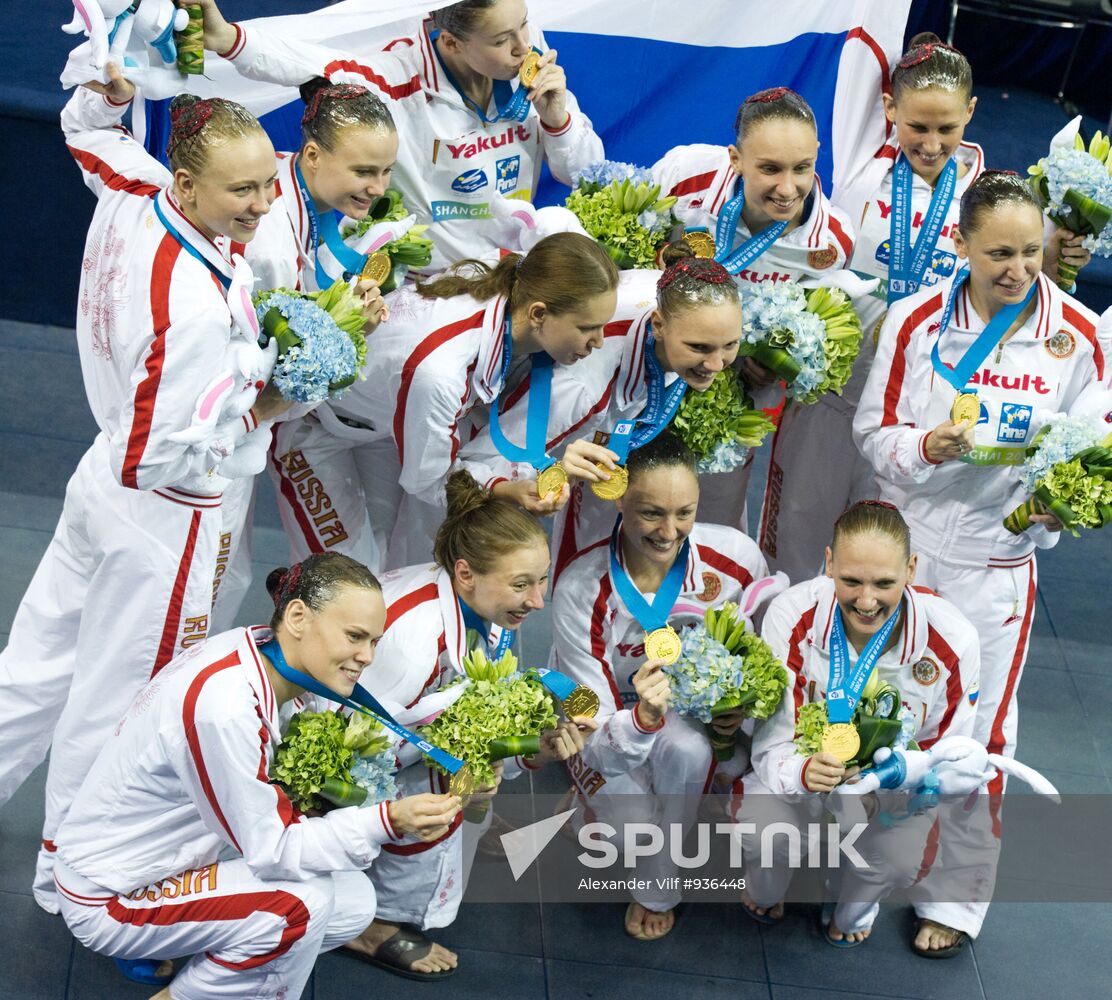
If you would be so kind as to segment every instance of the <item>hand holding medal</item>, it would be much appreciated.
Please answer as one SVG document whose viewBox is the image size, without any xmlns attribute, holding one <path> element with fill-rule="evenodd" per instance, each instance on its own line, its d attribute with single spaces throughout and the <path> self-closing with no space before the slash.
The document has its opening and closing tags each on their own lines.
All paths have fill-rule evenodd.
<svg viewBox="0 0 1112 1000">
<path fill-rule="evenodd" d="M 568 115 L 566 104 L 566 76 L 562 67 L 556 64 L 557 51 L 553 49 L 541 55 L 534 51 L 527 56 L 519 71 L 519 76 L 522 86 L 528 88 L 528 99 L 534 106 L 542 122 L 550 128 L 559 128 L 567 121 Z"/>
<path fill-rule="evenodd" d="M 648 659 L 633 676 L 633 686 L 639 700 L 634 709 L 637 719 L 644 729 L 658 729 L 667 710 L 671 694 L 670 685 L 667 677 L 663 672 L 664 661 L 657 659 Z"/>
<path fill-rule="evenodd" d="M 570 443 L 566 448 L 561 463 L 570 477 L 587 481 L 595 495 L 605 500 L 619 499 L 625 493 L 628 481 L 628 475 L 624 466 L 619 465 L 619 455 L 599 443 L 582 439 Z"/>
<path fill-rule="evenodd" d="M 953 414 L 958 408 L 956 402 L 951 418 L 932 430 L 924 441 L 924 452 L 930 461 L 937 463 L 959 460 L 970 454 L 975 446 L 975 421 L 967 422 L 964 418 L 958 421 L 953 420 Z"/>
</svg>

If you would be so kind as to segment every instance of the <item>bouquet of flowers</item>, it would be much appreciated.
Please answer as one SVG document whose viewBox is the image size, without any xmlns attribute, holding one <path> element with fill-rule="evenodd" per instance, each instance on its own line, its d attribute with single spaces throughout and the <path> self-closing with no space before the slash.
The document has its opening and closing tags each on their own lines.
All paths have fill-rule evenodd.
<svg viewBox="0 0 1112 1000">
<path fill-rule="evenodd" d="M 537 753 L 540 733 L 555 727 L 557 721 L 552 701 L 536 674 L 531 672 L 517 673 L 517 658 L 507 651 L 496 663 L 491 663 L 482 650 L 477 648 L 462 662 L 470 683 L 464 693 L 431 723 L 421 729 L 421 735 L 430 742 L 467 763 L 479 785 L 491 784 L 494 779 L 492 761 L 519 753 Z"/>
<path fill-rule="evenodd" d="M 342 279 L 323 291 L 307 293 L 281 288 L 258 293 L 254 299 L 256 314 L 265 338 L 278 341 L 278 358 L 273 371 L 272 382 L 286 400 L 302 403 L 315 403 L 330 397 L 336 398 L 359 377 L 366 358 L 366 343 L 363 333 L 365 321 L 360 302 Z"/>
<path fill-rule="evenodd" d="M 593 165 L 575 176 L 575 186 L 565 204 L 577 217 L 587 233 L 600 242 L 621 269 L 657 268 L 657 255 L 677 223 L 671 207 L 677 202 L 675 197 L 660 198 L 660 186 L 654 183 L 650 172 L 628 163 L 605 161 Z"/>
<path fill-rule="evenodd" d="M 430 227 L 426 225 L 410 225 L 402 235 L 373 249 L 388 254 L 392 265 L 391 275 L 379 286 L 382 293 L 387 294 L 402 284 L 409 269 L 426 267 L 431 263 L 433 243 L 425 234 Z M 366 217 L 354 225 L 347 226 L 343 233 L 344 239 L 361 237 L 375 227 L 383 223 L 405 222 L 412 215 L 405 206 L 402 194 L 395 189 L 391 188 L 373 202 Z"/>
<path fill-rule="evenodd" d="M 1084 244 L 1093 254 L 1103 257 L 1112 256 L 1112 165 L 1112 141 L 1097 131 L 1086 148 L 1079 131 L 1080 115 L 1054 137 L 1048 154 L 1028 169 L 1029 182 L 1047 217 L 1057 225 L 1085 237 Z M 1077 268 L 1059 260 L 1057 282 L 1064 289 L 1072 288 L 1077 276 Z"/>
<path fill-rule="evenodd" d="M 743 464 L 751 448 L 758 447 L 774 426 L 761 409 L 754 408 L 733 369 L 726 369 L 716 375 L 709 389 L 702 392 L 686 392 L 672 421 L 673 428 L 698 459 L 698 472 L 703 473 L 728 472 Z"/>
<path fill-rule="evenodd" d="M 677 711 L 706 723 L 717 760 L 727 760 L 733 755 L 735 736 L 722 737 L 709 726 L 714 717 L 740 707 L 745 708 L 748 716 L 757 719 L 768 718 L 778 706 L 787 684 L 787 673 L 766 642 L 750 629 L 736 604 L 727 601 L 721 608 L 708 610 L 703 622 L 683 631 L 680 657 L 673 664 L 663 667 L 671 687 L 671 704 Z"/>
<path fill-rule="evenodd" d="M 397 794 L 394 778 L 395 757 L 384 729 L 375 719 L 361 713 L 346 717 L 334 711 L 317 712 L 304 711 L 294 715 L 277 750 L 269 774 L 270 779 L 283 787 L 294 805 L 303 810 L 323 808 L 322 799 L 336 805 L 374 805 L 392 798 Z"/>
<path fill-rule="evenodd" d="M 1102 437 L 1100 429 L 1088 420 L 1075 417 L 1061 417 L 1042 429 L 1026 451 L 1027 457 L 1020 470 L 1020 478 L 1031 497 L 1008 515 L 1003 523 L 1010 532 L 1017 535 L 1031 527 L 1031 514 L 1050 512 L 1077 538 L 1080 528 L 1098 528 L 1112 522 L 1112 434 Z"/>
<path fill-rule="evenodd" d="M 740 354 L 752 357 L 782 377 L 787 384 L 787 396 L 804 404 L 814 403 L 826 391 L 839 393 L 849 379 L 862 339 L 861 325 L 848 294 L 840 288 L 820 288 L 806 290 L 796 282 L 763 282 L 745 293 L 743 307 L 743 334 Z"/>
<path fill-rule="evenodd" d="M 847 763 L 847 767 L 856 764 L 864 767 L 871 763 L 876 750 L 882 747 L 919 749 L 911 738 L 916 730 L 916 721 L 911 711 L 903 707 L 899 691 L 892 685 L 880 680 L 878 671 L 874 668 L 856 706 L 852 720 L 860 737 L 860 747 L 855 758 Z M 797 753 L 809 757 L 821 751 L 822 734 L 828 723 L 827 708 L 825 698 L 801 706 L 797 714 L 794 741 Z"/>
</svg>

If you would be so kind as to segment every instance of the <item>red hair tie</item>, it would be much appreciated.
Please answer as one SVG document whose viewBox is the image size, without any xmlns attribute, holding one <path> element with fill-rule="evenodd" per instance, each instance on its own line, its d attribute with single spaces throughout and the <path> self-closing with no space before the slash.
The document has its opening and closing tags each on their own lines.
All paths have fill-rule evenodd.
<svg viewBox="0 0 1112 1000">
<path fill-rule="evenodd" d="M 697 281 L 715 285 L 732 283 L 733 279 L 723 265 L 711 259 L 691 257 L 682 259 L 667 267 L 657 283 L 658 292 L 663 291 L 681 276 L 688 276 Z"/>
<path fill-rule="evenodd" d="M 744 104 L 767 103 L 772 103 L 779 100 L 792 93 L 789 87 L 775 87 L 760 91 L 752 95 L 745 99 Z"/>
<path fill-rule="evenodd" d="M 880 500 L 875 500 L 865 499 L 857 502 L 857 505 L 868 507 L 879 507 L 899 512 L 896 506 L 888 502 Z"/>
<path fill-rule="evenodd" d="M 168 154 L 182 142 L 198 134 L 213 115 L 213 99 L 203 99 L 192 102 L 180 104 L 176 107 L 171 107 L 170 115 L 171 129 L 167 147 Z"/>
<path fill-rule="evenodd" d="M 283 577 L 280 584 L 279 593 L 284 597 L 289 598 L 295 590 L 302 572 L 302 564 L 299 563 L 287 571 Z"/>
<path fill-rule="evenodd" d="M 320 87 L 313 95 L 302 116 L 301 125 L 306 128 L 314 121 L 320 109 L 321 104 L 325 99 L 344 100 L 349 100 L 364 96 L 370 92 L 365 87 L 351 84 L 337 84 Z"/>
<path fill-rule="evenodd" d="M 912 48 L 898 64 L 898 68 L 907 69 L 919 64 L 931 58 L 936 49 L 950 52 L 961 56 L 960 51 L 953 46 L 940 42 L 926 42 Z"/>
</svg>

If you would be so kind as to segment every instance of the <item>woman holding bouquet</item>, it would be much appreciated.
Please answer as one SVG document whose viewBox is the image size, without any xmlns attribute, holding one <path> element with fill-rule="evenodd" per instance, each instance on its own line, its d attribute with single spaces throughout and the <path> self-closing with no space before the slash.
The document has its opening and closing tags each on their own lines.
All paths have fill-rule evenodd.
<svg viewBox="0 0 1112 1000">
<path fill-rule="evenodd" d="M 813 285 L 827 283 L 831 275 L 847 266 L 855 243 L 850 219 L 827 200 L 815 171 L 819 143 L 814 112 L 800 94 L 779 86 L 750 95 L 739 107 L 734 126 L 735 144 L 725 147 L 700 144 L 674 147 L 651 169 L 664 194 L 679 198 L 673 210 L 689 232 L 702 229 L 713 241 L 715 259 L 721 261 L 742 287 L 765 282 L 805 281 Z M 751 458 L 740 471 L 704 481 L 704 515 L 721 523 L 742 525 Z M 765 551 L 772 564 L 789 572 L 793 579 L 800 566 L 795 547 L 805 548 L 813 515 L 809 513 L 787 531 L 779 541 L 772 537 Z M 751 358 L 742 358 L 738 366 L 751 391 L 770 387 L 777 376 Z M 789 458 L 795 446 L 783 445 L 778 431 L 773 457 L 790 473 L 812 461 L 808 458 L 794 464 Z M 776 511 L 793 482 L 770 482 L 766 503 Z M 840 404 L 826 395 L 815 408 L 819 425 L 828 424 L 827 407 Z M 810 573 L 827 536 L 820 536 L 806 566 Z M 774 406 L 780 402 L 777 392 L 762 393 L 761 405 Z M 798 418 L 793 405 L 783 415 L 786 423 Z"/>
<path fill-rule="evenodd" d="M 229 457 L 252 428 L 283 411 L 286 404 L 268 387 L 242 418 L 208 428 L 200 439 L 182 440 L 212 379 L 225 369 L 233 321 L 225 295 L 233 275 L 229 245 L 252 241 L 274 198 L 275 151 L 255 118 L 237 104 L 221 100 L 175 99 L 168 148 L 171 172 L 151 157 L 118 124 L 135 90 L 113 67 L 109 84 L 77 88 L 62 114 L 66 142 L 98 202 L 86 246 L 76 334 L 86 388 L 99 433 L 70 481 L 59 525 L 16 615 L 7 647 L 0 656 L 0 803 L 8 799 L 53 743 L 46 793 L 46 818 L 34 894 L 42 907 L 57 912 L 52 876 L 55 832 L 92 761 L 136 691 L 182 650 L 205 638 L 222 527 L 221 495 L 232 483 L 221 474 L 216 444 Z"/>
<path fill-rule="evenodd" d="M 835 523 L 832 545 L 826 549 L 826 574 L 794 586 L 771 602 L 763 621 L 762 635 L 789 670 L 789 692 L 774 715 L 757 725 L 753 740 L 753 771 L 745 777 L 737 821 L 754 824 L 755 832 L 742 834 L 742 851 L 757 858 L 764 826 L 779 822 L 800 828 L 821 819 L 825 795 L 857 772 L 858 766 L 846 767 L 861 749 L 870 751 L 870 731 L 879 716 L 889 721 L 901 704 L 908 736 L 927 749 L 945 735 L 971 735 L 979 670 L 978 634 L 956 607 L 925 588 L 911 586 L 918 573 L 907 524 L 894 506 L 864 500 L 850 507 Z M 881 899 L 895 888 L 910 886 L 928 861 L 927 837 L 934 813 L 925 813 L 887 829 L 870 829 L 854 843 L 870 868 L 843 874 L 839 902 L 831 917 L 824 915 L 826 940 L 838 947 L 852 947 L 868 938 Z M 783 917 L 783 901 L 794 871 L 779 853 L 775 866 L 748 865 L 743 905 L 758 923 L 774 924 Z M 796 737 L 808 704 L 825 701 L 827 721 L 816 753 Z M 853 712 L 873 673 L 890 691 L 876 700 L 890 702 L 866 720 Z M 826 731 L 842 721 L 853 724 L 860 746 L 828 743 Z M 831 706 L 835 688 L 844 694 L 845 720 Z M 926 950 L 930 930 L 921 924 L 915 947 Z"/>
<path fill-rule="evenodd" d="M 662 671 L 668 661 L 652 656 L 651 624 L 645 611 L 676 628 L 700 621 L 708 610 L 729 601 L 740 603 L 747 588 L 773 588 L 757 546 L 737 529 L 695 522 L 700 492 L 694 456 L 673 433 L 665 431 L 628 456 L 628 490 L 616 503 L 618 514 L 611 535 L 581 550 L 562 573 L 553 594 L 553 666 L 602 695 L 600 735 L 586 746 L 572 774 L 583 810 L 598 818 L 657 821 L 666 830 L 670 822 L 693 824 L 701 796 L 711 791 L 718 766 L 705 725 L 669 710 L 670 683 Z M 640 940 L 654 940 L 670 932 L 680 892 L 655 888 L 634 895 L 625 916 L 625 931 Z M 712 727 L 723 737 L 733 737 L 745 716 L 743 709 L 716 716 Z M 746 763 L 743 751 L 722 767 L 723 774 L 739 775 Z M 663 870 L 646 875 L 650 884 L 675 872 Z M 665 796 L 655 803 L 649 793 Z M 650 814 L 633 814 L 645 806 Z"/>
<path fill-rule="evenodd" d="M 544 161 L 558 181 L 569 185 L 575 173 L 603 159 L 603 145 L 567 87 L 565 75 L 539 29 L 528 21 L 524 0 L 466 0 L 434 11 L 409 37 L 398 39 L 368 60 L 301 42 L 289 44 L 254 27 L 250 32 L 223 19 L 214 0 L 203 0 L 206 47 L 228 58 L 243 76 L 292 87 L 321 75 L 334 83 L 369 86 L 387 102 L 398 124 L 401 138 L 395 181 L 420 223 L 429 225 L 435 251 L 426 273 L 437 273 L 458 260 L 497 252 L 500 224 L 488 213 L 492 192 L 531 201 Z"/>
<path fill-rule="evenodd" d="M 708 391 L 717 375 L 732 364 L 737 355 L 741 326 L 740 295 L 728 272 L 717 262 L 695 257 L 690 247 L 682 242 L 664 248 L 665 271 L 638 270 L 621 272 L 617 309 L 607 325 L 601 350 L 573 367 L 554 370 L 546 431 L 548 451 L 564 446 L 560 465 L 573 483 L 570 502 L 559 511 L 553 534 L 556 580 L 575 552 L 609 534 L 613 520 L 608 501 L 620 496 L 626 475 L 625 458 L 665 428 L 673 418 L 686 392 Z M 536 490 L 536 471 L 530 464 L 515 460 L 493 439 L 493 425 L 460 449 L 460 460 L 478 476 L 507 480 L 493 487 L 517 499 Z M 513 391 L 501 402 L 497 420 L 504 438 L 515 443 L 527 439 L 530 392 Z"/>
<path fill-rule="evenodd" d="M 377 648 L 375 669 L 363 679 L 369 690 L 383 702 L 428 709 L 417 716 L 433 715 L 452 701 L 452 693 L 440 690 L 466 674 L 462 662 L 472 648 L 482 649 L 493 663 L 510 647 L 515 633 L 529 615 L 543 607 L 549 568 L 547 536 L 538 521 L 518 505 L 492 496 L 464 472 L 455 472 L 447 482 L 448 513 L 436 536 L 433 562 L 385 573 L 386 630 Z M 457 956 L 421 933 L 424 929 L 447 926 L 454 920 L 464 889 L 464 873 L 461 816 L 457 816 L 439 839 L 427 841 L 411 837 L 387 846 L 370 873 L 378 899 L 378 915 L 366 938 L 376 950 L 366 960 L 410 979 L 440 979 L 456 968 Z M 547 759 L 565 760 L 579 751 L 593 725 L 589 719 L 577 719 L 582 729 L 568 720 L 541 735 L 541 750 L 536 759 L 518 758 L 506 763 L 506 775 L 537 766 Z M 404 766 L 397 779 L 399 789 L 410 793 L 447 790 L 447 778 L 412 755 L 404 745 L 399 754 Z M 498 784 L 479 791 L 477 798 L 490 798 Z M 496 764 L 495 773 L 501 781 L 502 769 Z"/>
<path fill-rule="evenodd" d="M 445 483 L 471 425 L 506 386 L 526 385 L 534 369 L 560 372 L 603 345 L 603 327 L 614 312 L 619 271 L 597 242 L 576 233 L 556 233 L 537 242 L 527 255 L 508 254 L 494 265 L 463 260 L 446 275 L 390 295 L 392 320 L 376 332 L 363 379 L 344 396 L 297 424 L 280 428 L 272 463 L 278 485 L 280 511 L 295 554 L 332 548 L 364 556 L 371 565 L 383 566 L 403 491 L 408 495 L 408 562 L 423 560 L 445 507 Z M 513 497 L 540 514 L 564 500 L 560 493 L 546 498 L 515 484 Z M 494 476 L 480 472 L 483 483 Z"/>
<path fill-rule="evenodd" d="M 982 668 L 974 736 L 993 752 L 1014 755 L 1017 735 L 1017 692 L 1030 636 L 1037 581 L 1035 548 L 1055 545 L 1061 525 L 1049 514 L 1034 515 L 1032 529 L 1016 536 L 1004 529 L 1002 518 L 1028 497 L 1018 477 L 1025 450 L 1049 414 L 1077 409 L 1106 380 L 1105 360 L 1096 332 L 1096 316 L 1042 274 L 1042 217 L 1028 184 L 1014 174 L 986 171 L 962 195 L 955 245 L 961 264 L 956 274 L 897 303 L 888 312 L 854 426 L 855 441 L 877 472 L 882 496 L 904 510 L 919 557 L 918 579 L 958 606 L 978 628 L 982 644 Z M 966 923 L 946 922 L 975 935 L 984 910 L 966 915 Z M 1004 783 L 998 778 L 989 789 L 999 794 Z"/>
<path fill-rule="evenodd" d="M 270 627 L 241 628 L 204 640 L 180 655 L 138 696 L 96 759 L 59 832 L 55 878 L 62 913 L 71 931 L 87 948 L 114 957 L 189 958 L 158 998 L 300 996 L 319 953 L 345 945 L 353 955 L 368 951 L 366 931 L 375 913 L 375 895 L 363 873 L 384 845 L 410 838 L 428 842 L 443 835 L 461 808 L 458 796 L 427 793 L 361 808 L 340 808 L 312 818 L 297 813 L 282 788 L 266 778 L 281 739 L 280 714 L 294 698 L 306 699 L 304 676 L 346 698 L 374 658 L 386 614 L 379 584 L 366 568 L 341 554 L 315 556 L 274 578 L 275 611 Z"/>
</svg>

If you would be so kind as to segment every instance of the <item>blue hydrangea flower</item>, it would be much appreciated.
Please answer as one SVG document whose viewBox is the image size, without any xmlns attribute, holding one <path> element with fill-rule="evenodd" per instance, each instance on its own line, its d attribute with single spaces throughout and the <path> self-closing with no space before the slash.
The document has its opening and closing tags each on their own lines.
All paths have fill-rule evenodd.
<svg viewBox="0 0 1112 1000">
<path fill-rule="evenodd" d="M 743 304 L 743 339 L 750 344 L 768 343 L 772 346 L 784 348 L 800 368 L 800 372 L 787 388 L 787 394 L 793 398 L 805 397 L 826 381 L 828 369 L 826 354 L 826 326 L 816 314 L 807 310 L 806 293 L 798 283 L 790 282 L 764 282 L 745 290 Z"/>
<path fill-rule="evenodd" d="M 369 794 L 363 806 L 369 806 L 396 798 L 398 793 L 395 778 L 395 758 L 390 750 L 368 757 L 359 757 L 350 769 L 353 783 L 366 790 Z"/>
<path fill-rule="evenodd" d="M 736 695 L 743 681 L 743 658 L 730 654 L 722 644 L 709 636 L 703 622 L 683 631 L 680 658 L 674 663 L 663 668 L 671 689 L 671 706 L 681 713 L 708 723 L 712 720 L 712 708 L 727 695 Z"/>
<path fill-rule="evenodd" d="M 1112 206 L 1112 176 L 1106 166 L 1087 152 L 1073 148 L 1056 148 L 1051 150 L 1050 154 L 1039 161 L 1039 165 L 1046 174 L 1049 202 L 1047 213 L 1058 215 L 1068 215 L 1072 209 L 1064 203 L 1065 193 L 1071 189 L 1105 206 Z M 1112 225 L 1107 225 L 1099 235 L 1086 237 L 1083 244 L 1096 255 L 1104 257 L 1112 256 Z"/>
<path fill-rule="evenodd" d="M 1101 430 L 1084 418 L 1062 416 L 1056 418 L 1038 438 L 1034 453 L 1025 460 L 1020 470 L 1020 479 L 1028 493 L 1034 493 L 1040 482 L 1047 476 L 1054 465 L 1071 461 L 1078 453 L 1098 443 L 1102 437 Z"/>
<path fill-rule="evenodd" d="M 906 706 L 901 706 L 898 716 L 901 723 L 901 730 L 892 745 L 892 750 L 906 750 L 918 730 L 918 724 L 915 714 Z"/>
<path fill-rule="evenodd" d="M 302 403 L 315 403 L 341 393 L 330 393 L 330 385 L 353 377 L 357 373 L 355 347 L 350 337 L 342 331 L 330 315 L 309 299 L 283 293 L 276 293 L 269 296 L 256 307 L 260 325 L 271 309 L 277 308 L 303 343 L 289 349 L 275 364 L 272 381 L 285 399 Z"/>
<path fill-rule="evenodd" d="M 607 186 L 613 181 L 623 182 L 628 178 L 635 185 L 643 181 L 652 186 L 653 182 L 651 171 L 626 162 L 605 160 L 590 165 L 579 172 L 573 175 L 573 186 L 590 185 Z"/>
<path fill-rule="evenodd" d="M 743 465 L 750 452 L 750 448 L 739 443 L 736 438 L 717 442 L 711 452 L 698 460 L 697 470 L 700 474 L 711 473 L 729 472 Z"/>
</svg>

